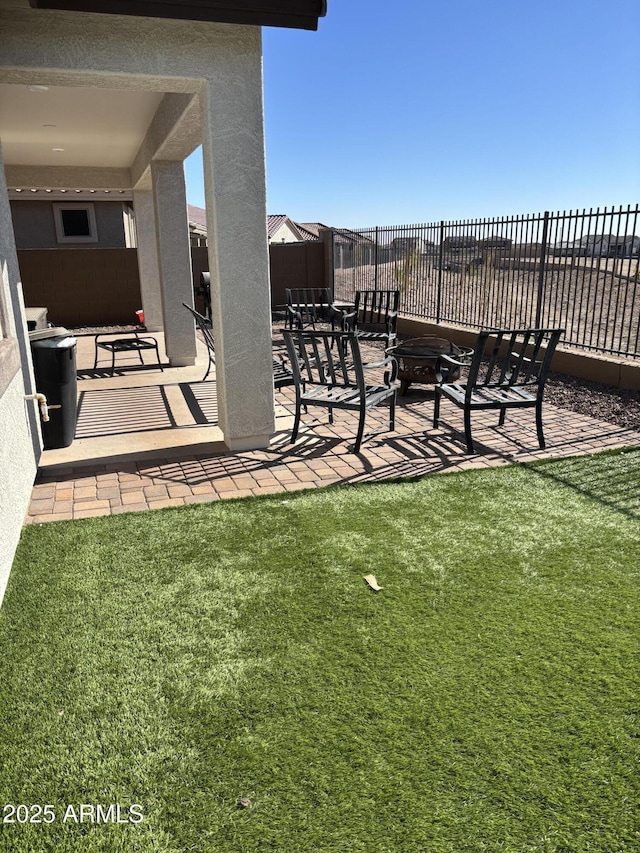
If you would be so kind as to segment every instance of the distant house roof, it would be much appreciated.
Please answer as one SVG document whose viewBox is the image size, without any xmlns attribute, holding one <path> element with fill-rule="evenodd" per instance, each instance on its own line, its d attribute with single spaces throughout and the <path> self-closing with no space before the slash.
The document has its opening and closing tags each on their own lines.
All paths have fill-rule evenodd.
<svg viewBox="0 0 640 853">
<path fill-rule="evenodd" d="M 284 225 L 293 224 L 289 218 L 283 213 L 276 213 L 267 215 L 267 234 L 270 240 L 278 231 Z"/>
<path fill-rule="evenodd" d="M 321 223 L 295 223 L 301 232 L 305 240 L 319 240 L 319 229 L 327 227 Z"/>
<path fill-rule="evenodd" d="M 317 31 L 319 17 L 326 15 L 326 0 L 169 0 L 84 0 L 29 0 L 31 6 L 35 8 L 162 18 L 183 19 L 196 21 L 297 28 Z"/>
<path fill-rule="evenodd" d="M 314 241 L 320 240 L 320 230 L 332 228 L 334 232 L 334 240 L 338 243 L 370 243 L 374 242 L 371 238 L 366 235 L 346 229 L 334 228 L 319 222 L 311 223 L 294 223 L 303 236 L 303 240 Z"/>
<path fill-rule="evenodd" d="M 284 226 L 291 234 L 301 242 L 308 241 L 318 241 L 320 229 L 330 228 L 322 223 L 299 223 L 292 220 L 285 214 L 267 216 L 267 231 L 270 242 Z M 206 234 L 206 211 L 202 208 L 188 204 L 188 213 L 189 227 L 193 230 Z M 370 242 L 368 238 L 346 229 L 336 229 L 338 242 Z"/>
<path fill-rule="evenodd" d="M 206 219 L 206 210 L 192 205 L 187 205 L 188 211 L 188 215 L 189 227 L 202 232 L 206 233 L 207 228 Z"/>
<path fill-rule="evenodd" d="M 365 233 L 361 233 L 347 229 L 334 229 L 334 239 L 336 243 L 361 244 L 374 244 L 376 241 Z"/>
</svg>

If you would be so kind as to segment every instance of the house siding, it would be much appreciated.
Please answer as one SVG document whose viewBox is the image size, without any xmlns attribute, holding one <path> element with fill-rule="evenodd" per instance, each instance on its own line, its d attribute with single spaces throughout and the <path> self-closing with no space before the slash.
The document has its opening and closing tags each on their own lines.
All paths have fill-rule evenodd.
<svg viewBox="0 0 640 853">
<path fill-rule="evenodd" d="M 70 197 L 69 202 L 93 204 L 95 214 L 98 243 L 79 243 L 67 242 L 60 244 L 57 239 L 52 201 L 26 200 L 11 200 L 11 209 L 16 245 L 18 249 L 120 248 L 126 247 L 122 202 L 96 202 L 86 198 L 78 199 Z"/>
</svg>

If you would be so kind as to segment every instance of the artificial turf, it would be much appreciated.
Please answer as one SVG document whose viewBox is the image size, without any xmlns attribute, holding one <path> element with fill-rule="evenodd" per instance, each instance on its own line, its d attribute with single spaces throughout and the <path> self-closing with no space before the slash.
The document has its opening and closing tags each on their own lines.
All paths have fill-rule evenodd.
<svg viewBox="0 0 640 853">
<path fill-rule="evenodd" d="M 25 853 L 104 851 L 362 853 L 624 853 L 640 849 L 640 823 L 637 812 L 639 744 L 638 579 L 640 544 L 640 449 L 555 462 L 428 477 L 414 482 L 335 488 L 25 528 L 0 616 L 0 804 L 50 805 L 50 823 L 4 823 L 0 828 L 0 849 Z M 95 822 L 100 806 L 120 805 L 121 822 Z M 383 589 L 375 594 L 362 578 L 373 573 Z"/>
</svg>

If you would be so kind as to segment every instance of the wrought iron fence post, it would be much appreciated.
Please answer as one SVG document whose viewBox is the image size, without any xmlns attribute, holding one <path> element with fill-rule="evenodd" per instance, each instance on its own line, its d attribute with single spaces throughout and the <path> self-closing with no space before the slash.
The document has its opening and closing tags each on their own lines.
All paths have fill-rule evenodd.
<svg viewBox="0 0 640 853">
<path fill-rule="evenodd" d="M 436 322 L 440 324 L 441 316 L 441 295 L 442 283 L 443 259 L 444 221 L 440 221 L 439 239 L 438 270 L 436 308 Z"/>
<path fill-rule="evenodd" d="M 545 210 L 544 214 L 539 273 L 538 278 L 538 286 L 536 310 L 535 323 L 535 328 L 541 328 L 542 318 L 543 297 L 546 271 L 546 258 L 548 237 L 549 217 L 549 212 Z"/>
<path fill-rule="evenodd" d="M 374 259 L 374 290 L 378 290 L 378 228 L 376 225 L 375 232 Z"/>
</svg>

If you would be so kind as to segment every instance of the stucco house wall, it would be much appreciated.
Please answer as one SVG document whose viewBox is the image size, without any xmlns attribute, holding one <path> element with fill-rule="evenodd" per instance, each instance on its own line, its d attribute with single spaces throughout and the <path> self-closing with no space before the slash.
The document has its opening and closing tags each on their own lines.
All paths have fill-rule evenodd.
<svg viewBox="0 0 640 853">
<path fill-rule="evenodd" d="M 3 471 L 3 479 L 12 484 L 11 492 L 4 490 L 0 498 L 0 602 L 3 597 L 10 571 L 13 557 L 27 510 L 32 487 L 37 469 L 32 441 L 27 408 L 36 404 L 25 401 L 25 390 L 22 374 L 18 371 L 0 398 L 0 432 L 3 437 L 0 447 L 0 466 Z M 11 441 L 6 440 L 7 436 L 11 436 Z"/>
<path fill-rule="evenodd" d="M 34 389 L 19 272 L 13 235 L 11 214 L 6 189 L 2 151 L 0 146 L 0 470 L 1 474 L 0 503 L 0 602 L 3 597 L 30 497 L 40 455 L 41 441 L 38 418 L 34 402 L 26 400 L 24 396 L 34 393 Z"/>
<path fill-rule="evenodd" d="M 125 232 L 125 210 L 122 202 L 90 202 L 95 215 L 97 241 L 92 243 L 69 242 L 59 243 L 56 233 L 53 202 L 27 199 L 27 200 L 10 200 L 16 245 L 18 249 L 121 248 L 127 247 Z"/>
</svg>

